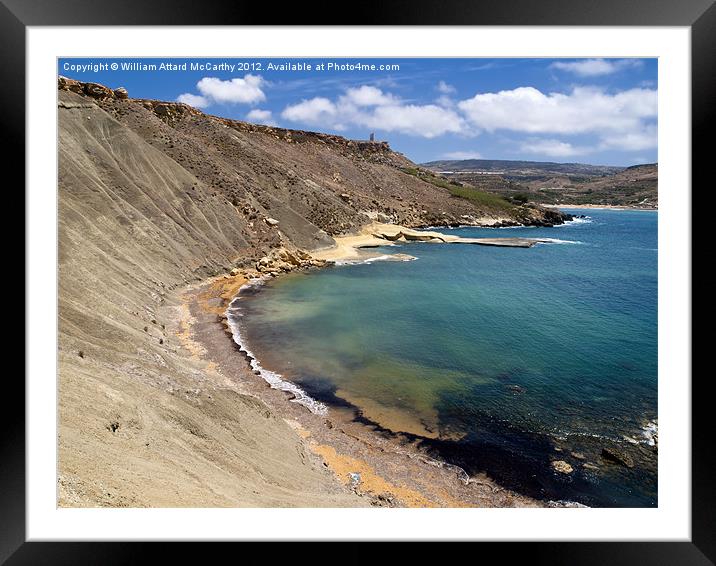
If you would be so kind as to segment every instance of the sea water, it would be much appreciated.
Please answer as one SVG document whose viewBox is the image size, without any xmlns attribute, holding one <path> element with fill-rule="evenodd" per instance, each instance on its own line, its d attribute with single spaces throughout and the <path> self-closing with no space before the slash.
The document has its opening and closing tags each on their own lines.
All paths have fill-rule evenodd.
<svg viewBox="0 0 716 566">
<path fill-rule="evenodd" d="M 288 275 L 267 282 L 233 304 L 235 324 L 257 361 L 271 376 L 295 385 L 321 408 L 339 405 L 354 407 L 356 418 L 386 434 L 400 433 L 417 442 L 431 454 L 465 469 L 468 474 L 485 473 L 509 489 L 548 501 L 572 501 L 591 506 L 625 506 L 648 507 L 657 506 L 657 212 L 647 211 L 604 210 L 570 210 L 587 216 L 557 227 L 494 229 L 468 227 L 451 230 L 451 234 L 467 237 L 532 237 L 552 240 L 528 249 L 428 243 L 408 243 L 376 249 L 377 254 L 407 253 L 418 259 L 407 262 L 375 261 Z M 555 470 L 554 461 L 567 462 L 574 470 L 567 474 Z M 604 450 L 619 453 L 622 463 L 611 460 Z"/>
</svg>

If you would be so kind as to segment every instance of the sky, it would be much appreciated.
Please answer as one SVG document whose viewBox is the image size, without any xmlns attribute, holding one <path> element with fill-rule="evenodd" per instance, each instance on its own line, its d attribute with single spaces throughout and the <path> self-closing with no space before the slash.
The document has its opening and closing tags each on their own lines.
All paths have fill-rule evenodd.
<svg viewBox="0 0 716 566">
<path fill-rule="evenodd" d="M 445 159 L 498 159 L 570 162 L 625 166 L 657 162 L 657 59 L 531 59 L 439 58 L 384 59 L 276 58 L 252 59 L 230 58 L 168 59 L 76 58 L 58 60 L 58 74 L 69 78 L 100 83 L 112 88 L 125 87 L 131 97 L 185 102 L 209 114 L 281 127 L 333 133 L 353 139 L 368 139 L 371 132 L 417 163 Z"/>
</svg>

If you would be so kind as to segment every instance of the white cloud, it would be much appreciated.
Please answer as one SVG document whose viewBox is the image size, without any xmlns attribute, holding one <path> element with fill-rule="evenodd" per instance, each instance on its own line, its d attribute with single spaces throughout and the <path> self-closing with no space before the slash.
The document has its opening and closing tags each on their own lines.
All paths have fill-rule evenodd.
<svg viewBox="0 0 716 566">
<path fill-rule="evenodd" d="M 296 104 L 287 106 L 282 113 L 282 117 L 290 121 L 303 123 L 311 125 L 323 125 L 335 127 L 335 123 L 338 111 L 336 105 L 329 99 L 322 97 L 316 97 L 309 100 L 304 100 Z"/>
<path fill-rule="evenodd" d="M 436 88 L 440 93 L 445 94 L 451 94 L 456 92 L 456 88 L 451 85 L 450 85 L 444 81 L 441 80 L 438 84 Z"/>
<path fill-rule="evenodd" d="M 657 90 L 636 88 L 612 94 L 593 87 L 576 87 L 570 94 L 556 93 L 545 94 L 533 87 L 520 87 L 513 90 L 479 94 L 458 104 L 468 119 L 475 127 L 489 131 L 503 129 L 534 134 L 547 133 L 573 134 L 606 132 L 623 134 L 643 128 L 645 119 L 655 118 L 657 114 Z"/>
<path fill-rule="evenodd" d="M 380 89 L 373 86 L 364 85 L 357 88 L 348 88 L 342 100 L 360 106 L 372 106 L 394 104 L 400 102 L 392 94 L 384 93 Z"/>
<path fill-rule="evenodd" d="M 436 104 L 440 106 L 449 108 L 455 106 L 455 101 L 450 97 L 446 95 L 440 95 L 435 101 Z"/>
<path fill-rule="evenodd" d="M 198 81 L 197 88 L 201 94 L 184 93 L 177 96 L 177 101 L 201 108 L 207 107 L 214 103 L 234 103 L 253 104 L 267 100 L 262 88 L 267 82 L 259 75 L 246 74 L 243 78 L 236 78 L 229 80 L 224 80 L 214 77 L 205 77 Z"/>
<path fill-rule="evenodd" d="M 604 59 L 586 59 L 586 60 L 570 62 L 556 62 L 551 64 L 550 68 L 556 69 L 572 73 L 582 77 L 602 76 L 615 73 L 624 69 L 637 67 L 643 64 L 641 60 L 637 59 L 606 60 Z"/>
<path fill-rule="evenodd" d="M 250 104 L 264 101 L 266 97 L 261 87 L 266 83 L 263 77 L 259 75 L 246 74 L 243 78 L 236 78 L 229 80 L 223 80 L 213 77 L 204 77 L 197 84 L 198 90 L 205 96 L 219 103 L 246 103 Z"/>
<path fill-rule="evenodd" d="M 247 113 L 246 118 L 247 121 L 254 123 L 262 124 L 271 126 L 275 126 L 277 124 L 273 119 L 271 110 L 253 109 Z"/>
<path fill-rule="evenodd" d="M 586 154 L 592 152 L 591 148 L 574 146 L 570 143 L 554 139 L 528 139 L 522 143 L 520 150 L 523 152 L 553 157 L 569 157 Z"/>
<path fill-rule="evenodd" d="M 448 133 L 460 133 L 464 131 L 465 121 L 455 111 L 432 104 L 420 105 L 402 103 L 400 99 L 375 87 L 365 86 L 349 89 L 335 101 L 320 96 L 285 107 L 281 115 L 284 119 L 317 127 L 344 130 L 350 125 L 389 132 L 400 132 L 427 138 L 431 138 Z"/>
<path fill-rule="evenodd" d="M 371 128 L 402 132 L 427 138 L 431 138 L 448 133 L 461 133 L 464 128 L 464 121 L 458 114 L 451 110 L 435 105 L 421 105 L 385 106 L 376 108 L 374 113 L 363 117 L 363 119 L 358 121 Z"/>
<path fill-rule="evenodd" d="M 630 132 L 604 135 L 594 147 L 574 145 L 569 142 L 556 139 L 532 138 L 525 140 L 520 147 L 521 152 L 559 158 L 564 158 L 583 155 L 601 151 L 615 150 L 632 152 L 656 148 L 658 143 L 657 134 L 657 127 L 654 123 L 644 126 L 641 130 Z M 644 161 L 644 157 L 639 159 Z"/>
<path fill-rule="evenodd" d="M 210 104 L 209 100 L 205 97 L 189 93 L 183 93 L 178 96 L 176 100 L 181 103 L 184 103 L 197 108 L 203 108 L 209 106 Z"/>
<path fill-rule="evenodd" d="M 458 103 L 458 107 L 471 125 L 479 130 L 489 131 L 506 130 L 535 136 L 521 144 L 521 151 L 555 157 L 568 157 L 608 150 L 639 151 L 657 147 L 657 89 L 635 88 L 613 93 L 594 87 L 576 87 L 569 93 L 544 93 L 532 87 L 520 87 L 515 89 L 491 93 L 482 93 Z M 555 134 L 559 137 L 572 135 L 593 136 L 590 146 L 576 145 L 567 140 L 555 139 Z"/>
<path fill-rule="evenodd" d="M 471 65 L 465 68 L 468 71 L 478 71 L 489 70 L 500 67 L 506 65 L 499 65 L 494 62 L 487 63 L 476 65 Z"/>
<path fill-rule="evenodd" d="M 627 151 L 641 151 L 647 149 L 656 148 L 658 144 L 658 136 L 657 127 L 654 123 L 645 126 L 642 130 L 629 132 L 623 134 L 606 136 L 602 138 L 600 145 L 600 149 L 606 150 L 611 149 L 615 149 Z"/>
<path fill-rule="evenodd" d="M 479 152 L 473 151 L 456 151 L 452 152 L 448 152 L 442 155 L 443 159 L 459 160 L 478 159 L 482 159 L 483 157 Z"/>
</svg>

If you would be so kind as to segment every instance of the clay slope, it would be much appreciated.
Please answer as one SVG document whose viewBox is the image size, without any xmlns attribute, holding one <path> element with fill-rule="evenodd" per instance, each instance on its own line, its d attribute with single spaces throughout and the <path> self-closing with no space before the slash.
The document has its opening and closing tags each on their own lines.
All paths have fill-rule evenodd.
<svg viewBox="0 0 716 566">
<path fill-rule="evenodd" d="M 356 497 L 343 490 L 315 457 L 308 454 L 298 436 L 254 397 L 242 394 L 240 385 L 226 380 L 198 356 L 187 330 L 190 321 L 174 288 L 227 267 L 248 247 L 244 222 L 232 203 L 213 195 L 210 187 L 91 102 L 74 100 L 59 109 L 59 505 L 67 506 L 324 506 L 361 504 Z"/>
<path fill-rule="evenodd" d="M 332 235 L 358 228 L 376 218 L 409 226 L 465 221 L 490 222 L 504 218 L 504 211 L 483 210 L 403 171 L 413 164 L 383 144 L 359 144 L 335 136 L 270 128 L 211 117 L 182 104 L 128 99 L 123 92 L 61 79 L 58 103 L 59 143 L 59 504 L 65 506 L 337 506 L 367 504 L 340 485 L 285 421 L 201 358 L 201 347 L 192 340 L 192 318 L 181 294 L 190 285 L 255 261 L 277 249 L 313 250 L 333 244 Z"/>
</svg>

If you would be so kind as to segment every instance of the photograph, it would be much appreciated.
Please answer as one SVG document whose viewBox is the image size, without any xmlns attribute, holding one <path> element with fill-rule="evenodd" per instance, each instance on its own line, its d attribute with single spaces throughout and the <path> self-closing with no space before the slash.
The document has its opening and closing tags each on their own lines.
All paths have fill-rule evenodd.
<svg viewBox="0 0 716 566">
<path fill-rule="evenodd" d="M 524 0 L 398 4 L 366 3 L 350 20 L 305 5 L 272 11 L 239 3 L 162 3 L 0 0 L 0 66 L 8 198 L 23 198 L 24 229 L 25 378 L 8 380 L 0 453 L 0 564 L 120 564 L 162 561 L 214 561 L 229 543 L 260 543 L 269 556 L 307 554 L 305 544 L 341 543 L 349 563 L 377 562 L 385 542 L 412 543 L 420 559 L 433 541 L 445 561 L 445 543 L 477 543 L 481 560 L 557 565 L 714 565 L 716 552 L 709 375 L 694 364 L 693 267 L 700 266 L 693 229 L 709 225 L 692 190 L 710 186 L 716 16 L 714 0 L 603 2 L 549 0 L 538 7 Z"/>
<path fill-rule="evenodd" d="M 659 59 L 642 57 L 533 58 L 373 57 L 360 58 L 188 57 L 147 58 L 63 57 L 57 58 L 58 430 L 57 506 L 61 508 L 129 507 L 652 508 L 659 507 L 658 315 Z"/>
</svg>

